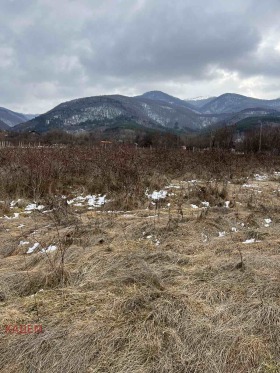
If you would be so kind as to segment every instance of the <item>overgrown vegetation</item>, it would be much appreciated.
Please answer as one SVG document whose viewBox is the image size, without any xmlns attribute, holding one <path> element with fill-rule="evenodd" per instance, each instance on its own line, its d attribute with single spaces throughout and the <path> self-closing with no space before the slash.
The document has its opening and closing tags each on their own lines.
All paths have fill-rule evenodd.
<svg viewBox="0 0 280 373">
<path fill-rule="evenodd" d="M 234 178 L 241 178 L 260 171 L 269 172 L 278 167 L 280 162 L 279 157 L 268 154 L 235 154 L 220 150 L 216 151 L 193 152 L 177 148 L 165 149 L 161 148 L 151 149 L 139 149 L 134 147 L 109 145 L 108 147 L 84 147 L 78 146 L 74 147 L 40 148 L 6 148 L 0 149 L 0 195 L 2 199 L 30 198 L 36 201 L 49 196 L 73 193 L 75 189 L 81 189 L 88 193 L 116 194 L 121 193 L 136 199 L 144 196 L 147 188 L 157 189 L 164 185 L 167 179 L 177 178 L 184 175 L 194 178 L 226 180 L 230 181 Z"/>
<path fill-rule="evenodd" d="M 1 237 L 0 258 L 0 367 L 4 373 L 62 372 L 97 373 L 276 373 L 280 372 L 279 233 L 279 202 L 280 156 L 262 153 L 239 154 L 222 150 L 189 151 L 178 148 L 152 148 L 107 144 L 97 146 L 17 147 L 0 149 L 0 233 Z M 109 201 L 93 210 L 84 205 L 66 203 L 78 195 L 106 194 Z M 27 334 L 5 333 L 5 325 L 42 324 L 43 333 Z M 29 215 L 24 207 L 31 202 L 45 205 L 45 210 L 34 209 Z M 151 197 L 151 192 L 164 190 L 161 198 Z"/>
</svg>

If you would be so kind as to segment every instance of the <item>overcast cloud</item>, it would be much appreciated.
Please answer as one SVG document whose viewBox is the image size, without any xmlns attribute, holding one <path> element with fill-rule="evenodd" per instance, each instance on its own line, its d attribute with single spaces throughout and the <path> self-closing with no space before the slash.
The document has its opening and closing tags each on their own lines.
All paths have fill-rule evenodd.
<svg viewBox="0 0 280 373">
<path fill-rule="evenodd" d="M 178 97 L 188 98 L 204 95 L 217 95 L 227 92 L 234 92 L 261 98 L 280 98 L 280 0 L 257 1 L 253 0 L 96 0 L 0 0 L 0 74 L 1 80 L 0 105 L 21 112 L 43 113 L 63 101 L 80 97 L 115 93 L 134 95 L 150 90 L 161 90 Z"/>
</svg>

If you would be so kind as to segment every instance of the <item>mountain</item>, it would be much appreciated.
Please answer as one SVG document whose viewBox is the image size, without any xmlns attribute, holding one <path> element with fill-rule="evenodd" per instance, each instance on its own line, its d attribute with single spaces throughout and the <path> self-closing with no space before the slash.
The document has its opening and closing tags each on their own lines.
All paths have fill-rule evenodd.
<svg viewBox="0 0 280 373">
<path fill-rule="evenodd" d="M 194 112 L 203 116 L 215 115 L 214 116 L 225 114 L 225 119 L 229 118 L 228 114 L 233 114 L 241 112 L 245 110 L 255 110 L 266 111 L 264 115 L 268 114 L 270 110 L 280 110 L 280 99 L 269 100 L 265 100 L 229 93 L 224 94 L 218 97 L 201 97 L 185 100 L 180 99 L 159 91 L 152 91 L 143 94 L 143 95 L 137 97 L 143 97 L 155 101 L 163 101 L 175 106 L 186 107 Z M 256 113 L 252 113 L 253 116 Z"/>
<path fill-rule="evenodd" d="M 27 115 L 15 112 L 12 111 L 2 107 L 0 107 L 0 121 L 4 123 L 9 127 L 13 127 L 18 124 L 21 123 L 25 122 L 33 118 L 36 115 L 28 114 Z"/>
<path fill-rule="evenodd" d="M 118 95 L 108 95 L 83 98 L 62 103 L 50 111 L 16 127 L 15 130 L 24 131 L 29 131 L 34 130 L 40 132 L 45 132 L 52 129 L 60 129 L 74 132 L 79 131 L 87 131 L 99 128 L 106 128 L 114 126 L 135 125 L 143 126 L 147 128 L 180 130 L 185 132 L 198 130 L 212 121 L 211 116 L 200 116 L 188 108 L 185 102 L 183 106 L 162 100 L 149 99 L 143 96 L 133 97 L 129 97 Z"/>
<path fill-rule="evenodd" d="M 258 99 L 237 94 L 226 93 L 208 102 L 199 109 L 201 113 L 208 114 L 234 113 L 236 113 L 246 109 L 267 109 L 280 110 L 280 99 L 266 100 Z"/>
<path fill-rule="evenodd" d="M 188 102 L 184 100 L 182 100 L 176 97 L 172 96 L 160 91 L 149 91 L 140 96 L 136 96 L 136 98 L 142 98 L 151 100 L 156 101 L 162 101 L 169 104 L 181 107 L 184 107 L 195 111 L 195 106 Z"/>
</svg>

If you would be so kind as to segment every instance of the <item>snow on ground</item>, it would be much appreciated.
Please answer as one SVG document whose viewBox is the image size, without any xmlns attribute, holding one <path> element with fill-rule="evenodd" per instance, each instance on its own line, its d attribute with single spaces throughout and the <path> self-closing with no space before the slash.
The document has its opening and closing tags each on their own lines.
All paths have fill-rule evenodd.
<svg viewBox="0 0 280 373">
<path fill-rule="evenodd" d="M 260 181 L 262 181 L 267 180 L 268 176 L 266 175 L 255 174 L 254 176 L 255 180 Z"/>
<path fill-rule="evenodd" d="M 160 200 L 161 199 L 165 199 L 167 195 L 167 191 L 162 190 L 158 191 L 154 191 L 150 194 L 149 195 L 148 191 L 147 189 L 146 193 L 145 193 L 148 198 L 153 200 L 156 201 Z"/>
<path fill-rule="evenodd" d="M 57 246 L 53 245 L 49 245 L 46 249 L 42 249 L 41 252 L 43 253 L 47 253 L 52 252 L 57 250 Z"/>
<path fill-rule="evenodd" d="M 165 189 L 173 189 L 171 188 L 175 189 L 179 189 L 182 187 L 179 185 L 173 184 L 169 184 L 171 185 L 165 186 Z"/>
<path fill-rule="evenodd" d="M 21 201 L 21 199 L 19 199 L 16 201 L 13 200 L 10 204 L 10 207 L 11 209 L 15 207 L 17 204 L 17 203 Z"/>
<path fill-rule="evenodd" d="M 20 241 L 19 245 L 21 246 L 29 244 L 29 242 L 27 241 Z"/>
<path fill-rule="evenodd" d="M 269 218 L 265 218 L 267 219 L 264 219 L 265 223 L 265 227 L 269 227 L 272 222 L 273 221 Z"/>
<path fill-rule="evenodd" d="M 158 246 L 160 245 L 160 240 L 156 237 L 155 237 L 152 235 L 147 235 L 148 236 L 144 237 L 145 239 L 152 240 L 155 245 Z M 146 234 L 146 232 L 143 232 L 143 236 L 145 236 Z"/>
<path fill-rule="evenodd" d="M 248 239 L 243 242 L 244 244 L 248 244 L 260 242 L 262 241 L 257 240 L 254 238 L 250 239 Z"/>
<path fill-rule="evenodd" d="M 28 254 L 32 254 L 39 246 L 40 244 L 39 243 L 35 243 L 32 247 L 30 247 L 26 253 Z"/>
<path fill-rule="evenodd" d="M 14 219 L 18 219 L 19 217 L 19 213 L 14 213 L 14 216 L 13 217 L 9 217 L 5 215 L 4 214 L 4 218 L 9 220 Z"/>
<path fill-rule="evenodd" d="M 86 197 L 88 200 L 88 205 L 91 207 L 100 207 L 105 204 L 106 200 L 106 195 L 102 196 L 101 195 L 97 196 L 93 195 L 89 195 Z"/>
<path fill-rule="evenodd" d="M 83 207 L 84 205 L 88 205 L 90 210 L 91 209 L 102 206 L 107 202 L 106 197 L 106 195 L 103 196 L 99 194 L 100 195 L 96 195 L 78 196 L 70 200 L 67 200 L 67 204 L 70 205 L 72 205 L 76 207 Z"/>
<path fill-rule="evenodd" d="M 39 211 L 44 209 L 45 206 L 41 205 L 37 205 L 36 203 L 30 203 L 32 204 L 28 204 L 25 208 L 26 213 L 27 212 L 31 212 L 35 210 L 39 210 Z"/>
<path fill-rule="evenodd" d="M 50 245 L 46 248 L 41 250 L 40 252 L 43 253 L 49 253 L 57 250 L 57 246 L 53 245 Z M 28 254 L 32 254 L 40 245 L 39 243 L 35 243 L 32 247 L 30 247 L 26 253 Z M 22 242 L 21 240 L 20 244 L 23 245 L 29 244 L 29 242 Z"/>
</svg>

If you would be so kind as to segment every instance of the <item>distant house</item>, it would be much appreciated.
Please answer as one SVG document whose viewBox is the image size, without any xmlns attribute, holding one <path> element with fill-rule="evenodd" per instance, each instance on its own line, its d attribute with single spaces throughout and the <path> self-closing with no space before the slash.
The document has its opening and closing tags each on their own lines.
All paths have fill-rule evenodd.
<svg viewBox="0 0 280 373">
<path fill-rule="evenodd" d="M 107 141 L 103 140 L 105 141 L 100 141 L 100 143 L 103 147 L 107 148 L 106 147 L 112 144 L 112 142 L 111 141 Z"/>
</svg>

